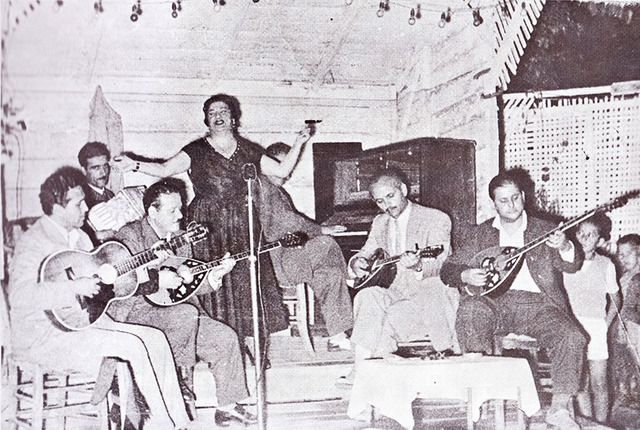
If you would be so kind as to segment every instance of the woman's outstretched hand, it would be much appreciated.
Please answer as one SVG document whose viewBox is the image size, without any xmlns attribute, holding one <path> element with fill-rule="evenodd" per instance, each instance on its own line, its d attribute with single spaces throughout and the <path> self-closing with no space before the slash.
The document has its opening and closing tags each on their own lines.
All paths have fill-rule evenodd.
<svg viewBox="0 0 640 430">
<path fill-rule="evenodd" d="M 302 145 L 309 141 L 312 135 L 311 125 L 306 125 L 297 135 L 295 140 L 294 145 Z"/>
<path fill-rule="evenodd" d="M 111 164 L 115 169 L 123 173 L 129 172 L 133 170 L 136 164 L 132 159 L 125 155 L 118 155 L 113 157 Z"/>
</svg>

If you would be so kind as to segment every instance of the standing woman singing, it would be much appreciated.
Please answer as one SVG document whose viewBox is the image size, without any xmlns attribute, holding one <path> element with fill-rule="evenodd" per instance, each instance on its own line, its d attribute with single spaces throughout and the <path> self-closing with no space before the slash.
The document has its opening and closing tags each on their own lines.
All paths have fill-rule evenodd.
<svg viewBox="0 0 640 430">
<path fill-rule="evenodd" d="M 291 150 L 285 159 L 279 162 L 265 155 L 265 151 L 261 146 L 242 137 L 238 132 L 241 114 L 240 104 L 236 97 L 225 94 L 217 94 L 204 101 L 204 122 L 210 130 L 207 134 L 183 147 L 177 154 L 161 163 L 135 161 L 125 156 L 114 157 L 115 167 L 123 171 L 137 171 L 157 177 L 170 176 L 187 171 L 193 184 L 195 196 L 188 209 L 187 221 L 195 221 L 208 227 L 210 234 L 208 240 L 200 242 L 194 246 L 194 255 L 198 258 L 207 261 L 223 256 L 227 252 L 233 254 L 246 251 L 249 247 L 249 235 L 247 199 L 247 186 L 242 174 L 243 166 L 248 163 L 254 164 L 259 173 L 285 178 L 292 172 L 303 146 L 311 138 L 311 129 L 307 127 L 298 134 Z M 233 271 L 224 277 L 222 286 L 216 293 L 206 296 L 204 306 L 211 316 L 225 322 L 236 330 L 242 343 L 247 336 L 252 336 L 252 318 L 249 261 L 239 261 Z M 288 325 L 287 315 L 269 257 L 263 253 L 259 259 L 259 278 L 262 294 L 262 316 L 265 322 L 263 332 L 270 333 L 286 329 Z M 261 230 L 256 212 L 254 223 L 254 238 L 259 239 Z M 254 202 L 260 201 L 255 195 Z"/>
</svg>

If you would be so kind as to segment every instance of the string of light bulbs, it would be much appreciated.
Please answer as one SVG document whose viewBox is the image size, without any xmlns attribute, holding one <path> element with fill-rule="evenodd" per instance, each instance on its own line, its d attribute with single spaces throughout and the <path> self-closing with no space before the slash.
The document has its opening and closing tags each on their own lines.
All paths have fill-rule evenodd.
<svg viewBox="0 0 640 430">
<path fill-rule="evenodd" d="M 377 17 L 381 18 L 394 7 L 409 9 L 408 25 L 415 25 L 417 21 L 423 18 L 426 12 L 440 14 L 438 26 L 442 28 L 451 22 L 453 15 L 457 13 L 467 13 L 471 11 L 474 26 L 480 26 L 484 21 L 481 15 L 481 10 L 499 8 L 505 16 L 511 13 L 505 3 L 513 4 L 522 1 L 522 14 L 526 13 L 526 3 L 521 0 L 498 0 L 498 4 L 494 4 L 482 6 L 472 6 L 472 0 L 462 0 L 461 2 L 464 6 L 456 7 L 436 5 L 408 0 L 404 2 L 388 0 L 378 0 L 378 5 L 375 13 Z M 145 5 L 170 4 L 169 10 L 172 18 L 178 18 L 183 9 L 184 0 L 134 0 L 131 10 L 130 21 L 137 22 L 143 14 L 143 1 Z M 105 10 L 104 3 L 118 3 L 114 1 L 95 0 L 93 6 L 96 13 L 101 15 Z M 210 1 L 214 11 L 219 12 L 228 4 L 228 0 L 203 0 Z M 37 5 L 41 5 L 44 0 L 33 0 L 23 11 L 23 15 L 27 16 L 30 11 L 34 11 Z M 64 5 L 64 0 L 53 0 L 54 8 L 58 9 Z M 351 6 L 355 0 L 345 0 L 344 6 Z M 17 26 L 20 22 L 20 18 L 17 14 L 14 20 Z M 250 0 L 254 3 L 259 3 L 261 0 Z M 372 8 L 376 3 L 371 3 Z"/>
</svg>

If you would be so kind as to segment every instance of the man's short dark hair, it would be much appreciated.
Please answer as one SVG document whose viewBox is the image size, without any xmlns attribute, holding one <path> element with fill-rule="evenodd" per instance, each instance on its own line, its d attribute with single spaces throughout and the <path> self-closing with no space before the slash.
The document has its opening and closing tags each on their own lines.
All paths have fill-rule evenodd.
<svg viewBox="0 0 640 430">
<path fill-rule="evenodd" d="M 629 234 L 625 235 L 618 239 L 617 243 L 618 247 L 623 244 L 627 244 L 640 248 L 640 235 L 633 233 L 634 234 Z"/>
<path fill-rule="evenodd" d="M 291 146 L 283 142 L 276 142 L 266 147 L 266 155 L 272 158 L 277 160 L 280 155 L 285 155 L 289 153 Z"/>
<path fill-rule="evenodd" d="M 51 215 L 55 204 L 66 207 L 68 201 L 67 194 L 69 190 L 78 186 L 83 187 L 86 182 L 85 176 L 79 169 L 69 166 L 65 166 L 57 170 L 52 174 L 41 184 L 39 197 L 42 209 L 46 215 Z"/>
<path fill-rule="evenodd" d="M 146 189 L 143 196 L 143 205 L 146 213 L 148 214 L 149 208 L 152 206 L 159 209 L 161 195 L 175 194 L 179 194 L 183 205 L 186 203 L 186 185 L 181 179 L 170 177 L 166 177 L 153 184 Z"/>
<path fill-rule="evenodd" d="M 109 161 L 111 156 L 109 150 L 105 144 L 97 141 L 93 141 L 85 144 L 80 150 L 78 154 L 78 160 L 80 164 L 83 168 L 87 167 L 88 160 L 91 158 L 101 156 L 106 156 Z"/>
<path fill-rule="evenodd" d="M 517 170 L 506 170 L 501 172 L 493 178 L 491 180 L 489 184 L 489 194 L 491 199 L 494 200 L 495 196 L 495 191 L 496 189 L 509 184 L 515 185 L 520 191 L 525 191 L 522 182 L 521 171 Z"/>
<path fill-rule="evenodd" d="M 390 178 L 399 186 L 403 183 L 409 190 L 410 186 L 409 182 L 404 172 L 400 169 L 392 166 L 385 169 L 379 171 L 373 176 L 369 185 L 369 191 L 371 191 L 372 187 L 379 182 L 383 178 Z"/>
</svg>

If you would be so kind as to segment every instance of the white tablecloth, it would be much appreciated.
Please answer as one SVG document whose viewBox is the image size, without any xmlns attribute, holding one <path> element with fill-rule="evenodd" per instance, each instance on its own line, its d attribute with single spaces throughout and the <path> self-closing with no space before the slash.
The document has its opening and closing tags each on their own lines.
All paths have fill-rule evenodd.
<svg viewBox="0 0 640 430">
<path fill-rule="evenodd" d="M 521 409 L 529 416 L 534 414 L 541 408 L 530 367 L 526 359 L 502 357 L 481 357 L 477 358 L 453 357 L 443 360 L 402 359 L 394 357 L 384 359 L 368 360 L 359 365 L 354 382 L 348 410 L 349 417 L 355 418 L 372 406 L 381 414 L 393 419 L 406 428 L 412 428 L 414 424 L 411 402 L 417 398 L 458 399 L 468 401 L 470 396 L 474 422 L 478 420 L 480 415 L 480 406 L 488 399 L 505 399 L 518 400 L 518 388 L 520 392 Z"/>
</svg>

